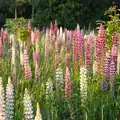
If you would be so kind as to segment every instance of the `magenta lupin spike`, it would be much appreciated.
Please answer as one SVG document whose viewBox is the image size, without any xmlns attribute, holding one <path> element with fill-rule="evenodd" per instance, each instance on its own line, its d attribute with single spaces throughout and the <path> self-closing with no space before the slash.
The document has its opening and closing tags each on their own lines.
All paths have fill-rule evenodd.
<svg viewBox="0 0 120 120">
<path fill-rule="evenodd" d="M 72 93 L 71 86 L 71 82 L 69 69 L 70 68 L 66 67 L 65 80 L 65 96 L 68 101 L 71 97 L 71 91 Z"/>
</svg>

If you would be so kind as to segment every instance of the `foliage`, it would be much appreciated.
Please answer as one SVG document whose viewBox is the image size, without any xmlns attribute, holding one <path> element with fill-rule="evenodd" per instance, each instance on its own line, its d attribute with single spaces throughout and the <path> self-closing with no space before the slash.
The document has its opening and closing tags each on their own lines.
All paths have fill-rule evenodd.
<svg viewBox="0 0 120 120">
<path fill-rule="evenodd" d="M 0 15 L 0 28 L 4 25 L 5 21 L 5 15 L 1 14 Z"/>
<path fill-rule="evenodd" d="M 24 41 L 27 39 L 28 35 L 28 28 L 27 24 L 28 22 L 26 21 L 29 21 L 24 19 L 24 18 L 19 18 L 15 19 L 7 19 L 6 24 L 4 25 L 8 30 L 10 33 L 18 35 L 21 40 Z"/>
<path fill-rule="evenodd" d="M 119 12 L 120 14 L 120 9 L 116 8 L 118 7 L 114 5 L 111 7 L 106 11 L 105 11 L 104 15 L 108 15 L 108 19 L 110 20 L 106 21 L 98 21 L 98 24 L 100 22 L 104 23 L 104 24 L 106 28 L 105 32 L 106 38 L 106 44 L 107 42 L 106 46 L 107 50 L 110 50 L 112 46 L 112 36 L 113 32 L 116 32 L 119 37 L 120 29 L 120 16 Z"/>
</svg>

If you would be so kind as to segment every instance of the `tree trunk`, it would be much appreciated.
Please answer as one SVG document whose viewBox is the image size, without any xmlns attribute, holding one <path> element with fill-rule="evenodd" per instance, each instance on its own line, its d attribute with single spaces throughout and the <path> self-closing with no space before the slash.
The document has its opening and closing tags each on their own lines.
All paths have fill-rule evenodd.
<svg viewBox="0 0 120 120">
<path fill-rule="evenodd" d="M 17 19 L 17 7 L 15 7 L 15 19 Z"/>
</svg>

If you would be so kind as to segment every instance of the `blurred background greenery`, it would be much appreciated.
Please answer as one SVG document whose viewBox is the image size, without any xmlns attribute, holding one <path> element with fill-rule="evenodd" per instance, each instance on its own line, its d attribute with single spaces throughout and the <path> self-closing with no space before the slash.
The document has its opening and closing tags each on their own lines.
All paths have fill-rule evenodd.
<svg viewBox="0 0 120 120">
<path fill-rule="evenodd" d="M 106 20 L 108 19 L 104 16 L 104 12 L 112 5 L 112 2 L 116 2 L 115 3 L 119 8 L 120 4 L 120 0 L 0 0 L 0 28 L 5 23 L 5 19 L 8 18 L 16 18 L 23 17 L 27 19 L 32 19 L 33 26 L 34 25 L 40 24 L 42 26 L 47 26 L 52 22 L 54 23 L 55 20 L 57 20 L 58 25 L 71 29 L 76 27 L 76 24 L 79 23 L 82 29 L 84 27 L 89 27 L 90 24 L 92 28 L 94 28 L 96 24 L 96 20 Z"/>
</svg>

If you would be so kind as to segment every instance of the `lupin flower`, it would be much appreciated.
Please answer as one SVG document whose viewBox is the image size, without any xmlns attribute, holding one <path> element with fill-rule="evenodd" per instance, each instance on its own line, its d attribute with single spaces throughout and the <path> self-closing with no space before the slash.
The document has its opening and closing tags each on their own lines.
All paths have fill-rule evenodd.
<svg viewBox="0 0 120 120">
<path fill-rule="evenodd" d="M 8 33 L 7 29 L 3 31 L 3 42 L 6 43 L 8 42 Z"/>
<path fill-rule="evenodd" d="M 6 120 L 6 116 L 5 103 L 5 95 L 2 81 L 2 77 L 0 77 L 0 120 Z"/>
<path fill-rule="evenodd" d="M 36 53 L 39 53 L 39 40 L 37 40 L 36 43 Z"/>
<path fill-rule="evenodd" d="M 73 58 L 74 70 L 77 71 L 78 67 L 78 56 L 79 50 L 78 49 L 79 45 L 78 47 L 78 42 L 79 34 L 75 32 L 73 38 Z"/>
<path fill-rule="evenodd" d="M 14 118 L 14 89 L 12 84 L 11 81 L 10 76 L 8 79 L 8 83 L 6 89 L 6 120 L 13 120 Z"/>
<path fill-rule="evenodd" d="M 40 80 L 40 69 L 37 62 L 36 61 L 35 70 L 35 79 L 38 83 Z"/>
<path fill-rule="evenodd" d="M 118 39 L 115 31 L 112 36 L 112 40 L 113 46 L 114 44 L 117 48 L 118 46 Z"/>
<path fill-rule="evenodd" d="M 68 53 L 66 53 L 65 59 L 66 67 L 68 67 L 69 69 L 70 65 L 70 54 Z"/>
<path fill-rule="evenodd" d="M 59 53 L 56 53 L 55 56 L 55 68 L 58 68 L 60 64 L 60 60 L 61 61 Z"/>
<path fill-rule="evenodd" d="M 96 38 L 96 57 L 97 67 L 97 71 L 102 74 L 104 74 L 104 67 L 105 53 L 105 37 L 104 33 L 105 35 L 104 31 L 104 27 L 101 23 L 100 28 L 98 34 L 98 36 Z"/>
<path fill-rule="evenodd" d="M 105 52 L 105 35 L 104 30 L 105 32 L 104 27 L 101 23 L 100 27 L 98 36 L 99 36 L 100 43 L 101 51 L 100 55 L 101 53 L 100 58 L 100 62 L 101 70 L 100 70 L 102 75 L 103 73 L 104 75 L 104 66 Z"/>
<path fill-rule="evenodd" d="M 110 68 L 110 77 L 111 89 L 112 95 L 114 98 L 114 88 L 116 75 L 116 66 L 114 62 L 115 61 L 111 61 Z"/>
<path fill-rule="evenodd" d="M 56 33 L 58 29 L 57 21 L 55 21 L 54 28 L 54 33 Z"/>
<path fill-rule="evenodd" d="M 84 64 L 84 35 L 83 37 L 82 32 L 79 36 L 78 41 L 78 54 L 80 62 L 80 66 L 83 66 Z"/>
<path fill-rule="evenodd" d="M 29 19 L 28 24 L 28 30 L 31 31 L 31 21 Z"/>
<path fill-rule="evenodd" d="M 32 75 L 31 69 L 29 61 L 28 51 L 26 47 L 24 50 L 24 70 L 26 79 L 31 79 Z"/>
<path fill-rule="evenodd" d="M 112 59 L 114 61 L 115 65 L 116 72 L 117 70 L 117 62 L 118 52 L 118 48 L 114 45 L 113 45 L 111 53 Z"/>
<path fill-rule="evenodd" d="M 108 79 L 110 76 L 110 63 L 111 59 L 107 57 L 106 56 L 104 64 L 104 69 L 105 75 Z"/>
<path fill-rule="evenodd" d="M 56 77 L 55 75 L 56 79 L 56 89 L 60 89 L 63 90 L 64 83 L 63 76 L 63 72 L 61 68 L 62 67 L 60 67 L 56 69 Z"/>
<path fill-rule="evenodd" d="M 99 74 L 101 69 L 100 60 L 101 50 L 99 37 L 97 35 L 95 43 L 96 53 L 96 67 L 98 73 L 99 71 Z"/>
<path fill-rule="evenodd" d="M 42 120 L 42 116 L 40 110 L 39 104 L 37 102 L 37 109 L 36 113 L 35 120 Z"/>
<path fill-rule="evenodd" d="M 87 41 L 86 50 L 86 69 L 89 70 L 90 70 L 91 60 L 91 52 L 92 42 L 90 36 L 89 36 Z"/>
<path fill-rule="evenodd" d="M 65 80 L 65 96 L 67 100 L 71 99 L 71 91 L 72 93 L 71 86 L 71 81 L 69 69 L 70 68 L 66 67 Z"/>
<path fill-rule="evenodd" d="M 46 83 L 46 101 L 49 101 L 50 98 L 53 99 L 53 83 L 50 77 Z"/>
<path fill-rule="evenodd" d="M 115 80 L 116 72 L 116 67 L 114 62 L 112 61 L 111 60 L 110 69 L 110 76 L 111 80 L 113 77 Z"/>
<path fill-rule="evenodd" d="M 45 46 L 44 59 L 47 60 L 48 60 L 49 52 L 49 43 L 50 45 L 49 37 L 48 30 L 47 28 L 46 32 L 45 45 Z"/>
<path fill-rule="evenodd" d="M 35 32 L 31 31 L 31 43 L 34 44 L 34 33 Z"/>
<path fill-rule="evenodd" d="M 1 37 L 2 42 L 3 40 L 3 35 L 4 29 L 2 27 L 1 32 L 1 36 L 0 34 Z"/>
<path fill-rule="evenodd" d="M 62 46 L 62 42 L 59 38 L 56 42 L 56 51 L 59 52 L 60 52 L 61 46 Z"/>
<path fill-rule="evenodd" d="M 81 69 L 80 67 L 80 85 L 81 99 L 82 105 L 86 105 L 87 95 L 87 80 L 86 71 L 87 73 L 86 68 L 82 67 Z"/>
<path fill-rule="evenodd" d="M 30 96 L 27 89 L 25 89 L 24 98 L 23 97 L 24 109 L 24 119 L 27 120 L 33 120 L 34 118 L 33 112 L 33 108 Z"/>
<path fill-rule="evenodd" d="M 3 54 L 2 45 L 2 39 L 0 37 L 0 56 L 1 58 Z"/>
<path fill-rule="evenodd" d="M 33 53 L 33 57 L 34 63 L 35 65 L 37 61 L 38 63 L 39 58 L 39 54 L 38 53 L 34 51 Z"/>
</svg>

